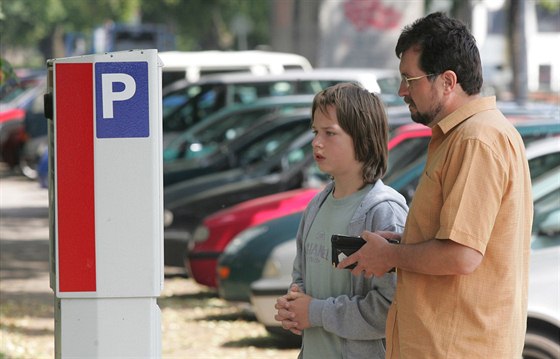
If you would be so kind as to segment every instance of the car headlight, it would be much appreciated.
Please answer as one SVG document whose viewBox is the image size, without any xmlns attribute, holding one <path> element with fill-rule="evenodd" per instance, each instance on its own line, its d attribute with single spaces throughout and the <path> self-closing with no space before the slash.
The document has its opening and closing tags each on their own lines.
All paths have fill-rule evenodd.
<svg viewBox="0 0 560 359">
<path fill-rule="evenodd" d="M 266 261 L 263 271 L 262 278 L 276 278 L 280 277 L 281 273 L 280 272 L 280 265 L 279 261 L 278 261 L 273 258 L 268 258 L 270 259 Z"/>
<path fill-rule="evenodd" d="M 273 249 L 268 258 L 263 269 L 263 278 L 274 278 L 278 279 L 291 277 L 293 268 L 294 260 L 295 259 L 297 250 L 296 245 L 296 238 L 288 241 L 280 243 Z"/>
<path fill-rule="evenodd" d="M 169 227 L 173 222 L 173 212 L 167 209 L 165 209 L 164 212 L 163 221 L 164 219 L 164 227 Z"/>
<path fill-rule="evenodd" d="M 193 235 L 193 241 L 196 242 L 202 242 L 207 240 L 209 236 L 210 232 L 208 228 L 204 225 L 199 225 L 196 229 Z"/>
</svg>

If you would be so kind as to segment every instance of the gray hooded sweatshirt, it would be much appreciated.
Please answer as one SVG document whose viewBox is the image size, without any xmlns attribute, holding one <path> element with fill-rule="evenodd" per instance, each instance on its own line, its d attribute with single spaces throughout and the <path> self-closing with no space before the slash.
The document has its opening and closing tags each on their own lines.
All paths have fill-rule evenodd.
<svg viewBox="0 0 560 359">
<path fill-rule="evenodd" d="M 387 313 L 392 301 L 396 284 L 396 273 L 388 273 L 381 277 L 366 278 L 362 275 L 352 277 L 351 294 L 323 299 L 312 299 L 309 308 L 309 319 L 311 326 L 318 326 L 340 337 L 342 341 L 342 358 L 385 358 L 385 332 Z M 375 231 L 389 231 L 403 233 L 408 208 L 404 197 L 392 188 L 378 180 L 357 208 L 348 227 L 347 234 L 359 236 L 364 230 Z M 318 194 L 311 201 L 305 211 L 297 233 L 297 253 L 292 274 L 293 282 L 299 286 L 301 291 L 305 292 L 305 242 L 310 228 L 322 204 L 335 187 L 332 181 Z"/>
</svg>

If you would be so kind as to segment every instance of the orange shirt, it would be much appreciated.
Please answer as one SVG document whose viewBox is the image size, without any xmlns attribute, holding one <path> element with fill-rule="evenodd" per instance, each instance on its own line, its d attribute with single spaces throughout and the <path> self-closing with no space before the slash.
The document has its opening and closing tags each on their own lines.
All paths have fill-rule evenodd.
<svg viewBox="0 0 560 359">
<path fill-rule="evenodd" d="M 528 272 L 531 229 L 533 211 L 530 176 L 523 141 L 514 127 L 496 108 L 495 98 L 489 97 L 475 100 L 457 110 L 434 126 L 426 166 L 412 201 L 402 240 L 406 244 L 421 242 L 431 239 L 449 239 L 475 249 L 484 255 L 480 265 L 471 275 L 426 275 L 399 270 L 396 294 L 387 322 L 387 358 L 521 358 L 526 326 Z"/>
</svg>

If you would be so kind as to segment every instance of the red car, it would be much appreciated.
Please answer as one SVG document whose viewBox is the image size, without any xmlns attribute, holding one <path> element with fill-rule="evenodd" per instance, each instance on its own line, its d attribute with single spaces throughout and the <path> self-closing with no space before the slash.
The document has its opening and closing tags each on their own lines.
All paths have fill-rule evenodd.
<svg viewBox="0 0 560 359">
<path fill-rule="evenodd" d="M 5 162 L 11 169 L 16 168 L 19 164 L 20 154 L 24 144 L 28 137 L 26 131 L 24 122 L 27 112 L 33 104 L 35 99 L 39 96 L 43 97 L 46 87 L 46 75 L 41 71 L 21 71 L 18 75 L 18 79 L 12 79 L 0 88 L 0 161 Z"/>
<path fill-rule="evenodd" d="M 226 278 L 229 273 L 216 273 L 218 258 L 236 234 L 247 228 L 275 218 L 301 211 L 305 208 L 314 195 L 321 189 L 318 188 L 304 188 L 271 195 L 244 202 L 237 205 L 220 211 L 205 218 L 202 225 L 198 227 L 193 236 L 194 247 L 187 249 L 188 256 L 185 260 L 185 266 L 188 273 L 197 283 L 213 288 L 217 287 L 216 275 Z M 431 135 L 431 129 L 425 126 L 416 124 L 407 124 L 396 129 L 393 133 L 388 145 L 390 152 L 391 172 L 404 167 L 416 158 L 412 153 L 423 151 L 422 147 L 426 147 Z"/>
<path fill-rule="evenodd" d="M 188 259 L 184 260 L 188 274 L 198 283 L 216 289 L 216 274 L 217 260 L 232 239 L 245 228 L 259 224 L 271 219 L 303 210 L 314 196 L 319 192 L 321 188 L 302 188 L 266 196 L 243 202 L 215 213 L 205 218 L 202 225 L 198 227 L 193 236 L 194 246 L 188 253 Z"/>
</svg>

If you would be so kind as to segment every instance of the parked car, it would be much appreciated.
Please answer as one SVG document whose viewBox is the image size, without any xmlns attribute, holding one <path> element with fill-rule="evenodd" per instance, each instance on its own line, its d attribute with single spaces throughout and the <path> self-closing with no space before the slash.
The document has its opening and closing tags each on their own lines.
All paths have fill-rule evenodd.
<svg viewBox="0 0 560 359">
<path fill-rule="evenodd" d="M 287 292 L 290 284 L 292 267 L 296 252 L 295 238 L 297 227 L 293 223 L 287 221 L 284 225 L 287 231 L 292 231 L 292 237 L 284 236 L 276 238 L 276 231 L 269 231 L 265 241 L 271 241 L 277 244 L 265 264 L 261 278 L 253 282 L 250 286 L 251 290 L 250 299 L 257 319 L 273 332 L 278 332 L 278 324 L 273 317 L 274 313 L 273 306 L 277 297 Z M 535 206 L 535 221 L 533 227 L 533 235 L 539 232 L 542 214 L 545 209 L 551 211 L 560 208 L 560 194 L 556 193 L 560 188 L 560 142 L 558 138 L 546 138 L 532 143 L 527 146 L 527 155 L 533 183 L 533 198 Z M 239 240 L 237 244 L 239 246 L 252 240 L 248 234 L 243 241 Z M 259 246 L 260 242 L 252 242 L 252 250 Z M 299 214 L 301 219 L 302 212 L 293 214 L 294 218 Z M 270 225 L 269 221 L 260 225 L 263 226 Z M 543 146 L 548 148 L 548 151 L 543 150 Z M 533 247 L 537 246 L 533 240 Z M 292 228 L 287 228 L 292 223 Z M 239 236 L 243 236 L 243 231 Z M 556 281 L 560 280 L 556 276 Z"/>
<path fill-rule="evenodd" d="M 388 173 L 383 180 L 402 194 L 409 203 L 414 195 L 420 176 L 424 169 L 426 160 L 427 153 L 425 151 L 414 156 L 413 161 L 406 165 Z M 560 135 L 560 121 L 550 120 L 542 121 L 533 120 L 529 121 L 519 121 L 514 123 L 517 129 L 523 138 L 528 150 L 530 145 L 534 142 L 543 139 L 555 137 Z M 560 140 L 558 138 L 550 140 L 548 145 L 542 145 L 546 149 L 554 148 L 555 144 L 560 146 Z M 553 156 L 550 160 L 554 161 L 557 157 Z M 536 148 L 531 151 L 538 152 Z"/>
<path fill-rule="evenodd" d="M 20 153 L 26 140 L 26 135 L 24 125 L 24 121 L 26 114 L 35 98 L 44 94 L 46 87 L 46 76 L 44 71 L 32 71 L 21 76 L 19 80 L 8 86 L 3 87 L 0 102 L 0 160 L 4 162 L 11 168 L 17 168 L 19 164 Z"/>
<path fill-rule="evenodd" d="M 302 109 L 310 110 L 313 99 L 313 95 L 296 95 L 290 96 L 261 98 L 249 104 L 236 104 L 222 109 L 200 121 L 178 135 L 172 140 L 163 145 L 164 150 L 163 155 L 165 164 L 193 158 L 203 157 L 220 145 L 239 137 L 252 126 L 268 117 L 280 114 L 287 114 Z"/>
<path fill-rule="evenodd" d="M 252 246 L 248 242 L 254 236 L 243 234 L 242 238 L 249 238 L 245 241 L 235 240 L 237 244 L 231 244 L 232 248 L 228 246 L 224 249 L 222 245 L 226 239 L 208 235 L 207 243 L 200 243 L 208 252 L 208 247 L 217 252 L 224 250 L 224 254 L 218 258 L 217 271 L 209 268 L 204 271 L 206 277 L 215 272 L 217 277 L 216 282 L 220 296 L 226 300 L 250 302 L 250 283 L 258 279 L 262 273 L 264 264 L 264 259 L 257 262 L 251 253 L 253 249 L 259 256 L 268 257 L 272 248 L 270 243 L 255 244 L 254 248 L 247 250 L 245 246 Z M 424 152 L 430 139 L 432 129 L 419 124 L 411 124 L 402 126 L 394 130 L 388 144 L 389 152 L 389 171 L 405 166 L 416 158 L 416 154 Z M 246 211 L 251 214 L 260 208 L 254 208 L 247 203 L 238 211 Z M 234 220 L 236 217 L 225 211 L 224 216 L 228 215 L 228 219 Z M 221 217 L 218 213 L 212 216 L 217 220 Z M 212 247 L 218 242 L 219 248 Z M 298 196 L 298 192 L 292 192 L 294 196 Z M 207 227 L 211 231 L 211 222 Z M 290 229 L 295 232 L 294 228 L 290 225 Z M 277 218 L 284 213 L 278 213 Z"/>
<path fill-rule="evenodd" d="M 297 54 L 267 51 L 254 50 L 242 51 L 222 51 L 212 50 L 210 51 L 165 51 L 158 54 L 163 64 L 162 73 L 162 81 L 164 86 L 181 79 L 185 79 L 191 82 L 198 81 L 201 76 L 216 73 L 248 71 L 255 74 L 280 73 L 289 70 L 311 70 L 312 66 L 305 57 Z"/>
<path fill-rule="evenodd" d="M 301 111 L 286 115 L 275 115 L 265 116 L 261 121 L 257 121 L 239 136 L 231 140 L 220 143 L 211 143 L 205 144 L 206 148 L 200 148 L 206 151 L 197 158 L 192 158 L 165 164 L 163 168 L 163 182 L 165 187 L 192 179 L 200 176 L 245 166 L 262 160 L 278 151 L 281 144 L 285 144 L 295 137 L 291 137 L 309 130 L 309 110 L 304 109 Z"/>
<path fill-rule="evenodd" d="M 245 228 L 259 224 L 268 220 L 301 211 L 305 208 L 311 199 L 319 192 L 320 188 L 300 188 L 270 195 L 246 201 L 212 214 L 204 219 L 194 232 L 193 239 L 194 245 L 188 254 L 190 273 L 196 282 L 211 288 L 217 288 L 216 277 L 216 269 L 218 268 L 218 278 L 227 278 L 231 268 L 227 266 L 217 267 L 218 258 L 223 252 L 226 247 L 237 234 Z M 255 263 L 245 262 L 246 268 L 253 268 Z"/>
<path fill-rule="evenodd" d="M 167 86 L 163 90 L 163 126 L 165 143 L 181 132 L 216 112 L 232 105 L 249 104 L 265 97 L 278 97 L 300 95 L 304 94 L 313 95 L 323 89 L 340 82 L 359 82 L 367 89 L 372 92 L 380 93 L 385 104 L 390 107 L 401 106 L 410 123 L 410 116 L 407 108 L 401 98 L 396 95 L 400 82 L 400 76 L 397 70 L 373 69 L 350 69 L 330 68 L 305 71 L 288 71 L 278 74 L 256 75 L 252 73 L 232 73 L 206 76 L 195 82 L 184 79 Z"/>
<path fill-rule="evenodd" d="M 44 97 L 42 93 L 38 93 L 29 105 L 25 115 L 23 123 L 24 139 L 19 160 L 19 168 L 23 175 L 30 179 L 37 179 L 38 174 L 37 169 L 42 154 L 46 151 L 48 146 L 47 125 L 47 120 L 44 114 Z"/>
<path fill-rule="evenodd" d="M 560 245 L 560 165 L 555 170 L 545 174 L 533 182 L 534 211 L 531 259 L 530 263 L 527 329 L 523 358 L 556 358 L 560 357 Z"/>
<path fill-rule="evenodd" d="M 184 267 L 185 251 L 195 229 L 199 225 L 203 218 L 217 211 L 250 199 L 302 187 L 307 169 L 312 162 L 312 150 L 310 144 L 313 135 L 309 129 L 309 116 L 300 118 L 306 127 L 294 127 L 291 131 L 281 130 L 264 141 L 253 143 L 242 156 L 249 160 L 243 160 L 240 167 L 225 171 L 199 177 L 169 186 L 164 189 L 164 204 L 167 221 L 164 233 L 164 241 L 166 257 L 165 264 Z"/>
<path fill-rule="evenodd" d="M 279 264 L 270 263 L 266 266 L 268 258 L 283 258 L 284 253 L 288 253 L 286 268 L 290 267 L 289 278 L 291 283 L 291 267 L 296 253 L 279 246 L 289 242 L 295 250 L 295 236 L 303 214 L 303 210 L 273 218 L 258 224 L 248 227 L 233 238 L 219 258 L 216 271 L 218 292 L 221 298 L 235 302 L 251 302 L 251 284 L 261 278 L 276 278 L 278 273 L 272 273 Z M 282 287 L 279 296 L 285 294 L 286 290 Z M 277 255 L 272 254 L 273 250 L 277 251 Z"/>
</svg>

